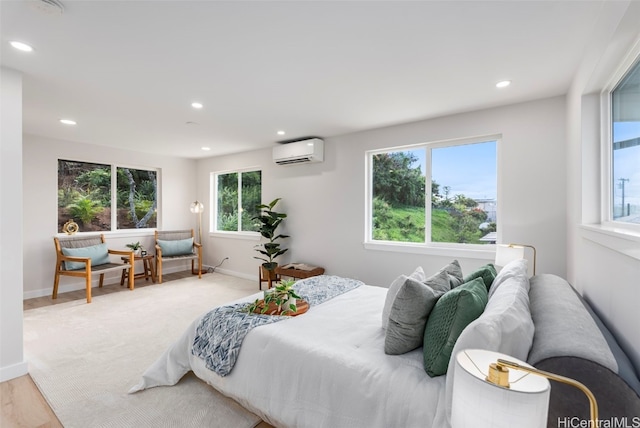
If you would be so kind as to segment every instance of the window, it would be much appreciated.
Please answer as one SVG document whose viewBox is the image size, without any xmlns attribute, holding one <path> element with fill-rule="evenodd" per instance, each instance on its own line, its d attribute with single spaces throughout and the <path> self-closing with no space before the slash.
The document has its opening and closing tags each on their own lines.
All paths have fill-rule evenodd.
<svg viewBox="0 0 640 428">
<path fill-rule="evenodd" d="M 258 213 L 256 206 L 261 204 L 261 171 L 254 170 L 250 171 L 238 171 L 212 174 L 212 182 L 215 195 L 212 199 L 216 203 L 214 225 L 214 231 L 237 232 L 252 232 L 257 231 L 258 225 L 252 220 Z"/>
<path fill-rule="evenodd" d="M 495 243 L 497 226 L 497 138 L 479 140 L 462 140 L 454 142 L 435 143 L 368 152 L 368 168 L 370 191 L 367 199 L 368 203 L 367 242 L 388 241 L 400 243 L 440 243 L 483 244 Z"/>
<path fill-rule="evenodd" d="M 640 62 L 636 61 L 634 65 L 611 92 L 611 132 L 611 150 L 610 217 L 613 221 L 629 224 L 640 224 Z"/>
<path fill-rule="evenodd" d="M 58 160 L 58 231 L 61 231 L 66 221 L 73 220 L 79 225 L 80 232 L 149 228 L 157 227 L 157 190 L 156 171 L 127 168 L 110 165 L 64 160 Z M 116 188 L 116 193 L 112 195 L 112 188 Z M 114 213 L 111 206 L 117 207 Z M 112 183 L 115 178 L 117 183 Z"/>
</svg>

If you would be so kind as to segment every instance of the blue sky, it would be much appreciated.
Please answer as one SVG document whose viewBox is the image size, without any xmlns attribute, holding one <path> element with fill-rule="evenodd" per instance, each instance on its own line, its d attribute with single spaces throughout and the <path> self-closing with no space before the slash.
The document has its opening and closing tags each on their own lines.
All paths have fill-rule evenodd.
<svg viewBox="0 0 640 428">
<path fill-rule="evenodd" d="M 496 148 L 496 141 L 493 142 L 446 147 L 432 150 L 432 178 L 440 185 L 441 193 L 443 185 L 451 188 L 449 196 L 461 194 L 474 199 L 497 199 L 497 180 L 496 173 L 497 169 Z M 425 151 L 421 149 L 414 152 L 419 158 L 415 165 L 419 164 L 424 174 L 425 168 Z"/>
</svg>

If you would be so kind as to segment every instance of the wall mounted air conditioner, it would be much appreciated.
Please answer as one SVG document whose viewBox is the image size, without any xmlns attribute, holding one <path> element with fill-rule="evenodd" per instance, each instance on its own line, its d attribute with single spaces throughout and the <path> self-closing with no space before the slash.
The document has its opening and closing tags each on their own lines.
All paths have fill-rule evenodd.
<svg viewBox="0 0 640 428">
<path fill-rule="evenodd" d="M 322 162 L 324 157 L 324 143 L 322 139 L 316 138 L 315 138 L 282 144 L 273 148 L 273 162 L 279 165 L 287 165 L 305 163 L 309 163 Z"/>
</svg>

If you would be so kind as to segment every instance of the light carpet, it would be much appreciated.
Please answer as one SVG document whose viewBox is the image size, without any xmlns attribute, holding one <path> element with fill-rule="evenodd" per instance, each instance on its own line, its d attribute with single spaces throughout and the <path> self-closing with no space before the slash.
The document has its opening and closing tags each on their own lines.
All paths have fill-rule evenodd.
<svg viewBox="0 0 640 428">
<path fill-rule="evenodd" d="M 128 390 L 138 382 L 143 372 L 188 326 L 198 316 L 211 308 L 257 292 L 256 282 L 215 273 L 204 275 L 201 279 L 187 278 L 94 297 L 91 305 L 82 300 L 24 311 L 24 346 L 30 374 L 65 428 L 111 427 L 253 427 L 261 420 L 190 373 L 175 386 L 154 388 L 134 394 L 127 394 Z"/>
</svg>

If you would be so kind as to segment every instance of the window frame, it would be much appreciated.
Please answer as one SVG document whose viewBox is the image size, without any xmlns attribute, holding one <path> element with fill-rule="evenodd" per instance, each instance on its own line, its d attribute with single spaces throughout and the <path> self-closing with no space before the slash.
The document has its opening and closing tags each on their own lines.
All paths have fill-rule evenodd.
<svg viewBox="0 0 640 428">
<path fill-rule="evenodd" d="M 425 168 L 427 180 L 431 177 L 431 150 L 440 148 L 482 143 L 496 141 L 496 197 L 498 202 L 501 198 L 500 171 L 500 155 L 502 143 L 502 134 L 497 134 L 442 140 L 374 149 L 365 152 L 365 209 L 364 240 L 363 245 L 365 249 L 374 250 L 423 254 L 481 259 L 494 258 L 496 244 L 476 244 L 431 242 L 431 182 L 425 182 L 425 241 L 420 243 L 410 242 L 373 240 L 373 155 L 397 151 L 406 151 L 421 148 L 425 148 Z M 501 228 L 499 221 L 496 233 L 497 237 L 496 242 L 501 242 Z M 501 204 L 497 203 L 497 218 L 502 218 Z"/>
<path fill-rule="evenodd" d="M 258 166 L 249 167 L 227 170 L 210 172 L 210 205 L 209 228 L 209 235 L 212 236 L 252 240 L 258 240 L 262 237 L 259 232 L 251 231 L 227 231 L 217 230 L 218 220 L 218 177 L 221 175 L 236 173 L 241 177 L 241 173 L 254 172 L 259 171 L 261 174 L 260 186 L 262 195 L 262 187 L 263 169 Z M 239 177 L 238 184 L 239 209 L 241 208 L 242 196 L 242 181 Z"/>
<path fill-rule="evenodd" d="M 640 235 L 640 225 L 620 221 L 613 219 L 613 105 L 612 100 L 613 92 L 620 83 L 633 67 L 640 66 L 640 39 L 621 62 L 609 82 L 603 89 L 600 96 L 601 127 L 600 146 L 601 158 L 600 191 L 601 196 L 600 207 L 600 226 L 624 235 L 628 234 L 636 236 Z"/>
<path fill-rule="evenodd" d="M 84 160 L 69 157 L 61 158 L 56 159 L 57 164 L 62 161 L 109 166 L 111 175 L 110 186 L 110 196 L 111 206 L 116 208 L 111 210 L 110 219 L 110 229 L 101 231 L 78 231 L 77 234 L 94 234 L 98 233 L 113 237 L 133 235 L 147 234 L 157 229 L 161 229 L 161 205 L 160 201 L 161 197 L 161 168 L 144 166 L 135 166 L 119 163 Z M 119 229 L 117 222 L 117 172 L 118 168 L 123 168 L 148 171 L 154 171 L 156 175 L 156 227 Z M 57 236 L 66 236 L 64 232 L 55 231 Z"/>
</svg>

